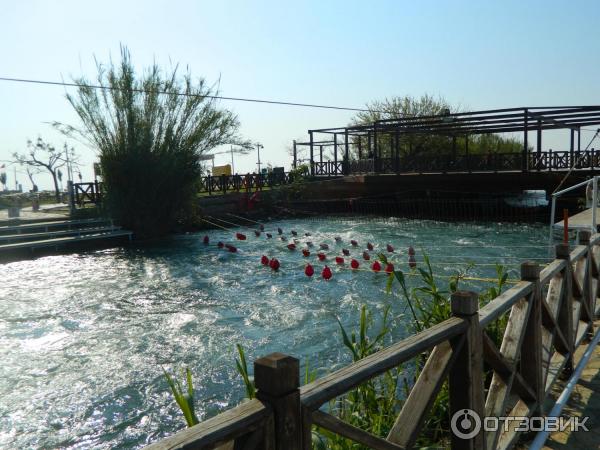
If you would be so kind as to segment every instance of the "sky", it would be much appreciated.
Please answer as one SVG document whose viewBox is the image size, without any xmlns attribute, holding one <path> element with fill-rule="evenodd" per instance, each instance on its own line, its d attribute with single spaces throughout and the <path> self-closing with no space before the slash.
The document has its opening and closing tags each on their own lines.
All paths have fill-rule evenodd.
<svg viewBox="0 0 600 450">
<path fill-rule="evenodd" d="M 394 96 L 432 94 L 466 110 L 527 106 L 600 105 L 600 1 L 578 1 L 457 1 L 262 1 L 146 0 L 142 1 L 0 0 L 0 76 L 55 81 L 70 81 L 75 77 L 93 78 L 97 74 L 95 61 L 118 60 L 120 45 L 128 46 L 135 66 L 140 70 L 155 62 L 167 68 L 177 63 L 211 83 L 220 80 L 221 95 L 362 108 L 367 102 Z M 27 140 L 40 137 L 60 147 L 66 140 L 47 123 L 55 121 L 76 125 L 79 121 L 65 98 L 65 87 L 0 82 L 0 160 L 9 160 L 14 152 L 25 152 Z M 240 133 L 247 139 L 262 143 L 261 162 L 289 168 L 291 161 L 289 151 L 293 139 L 307 139 L 307 129 L 346 125 L 353 118 L 353 112 L 222 101 L 219 105 L 235 112 L 241 123 Z M 78 142 L 68 141 L 81 156 L 83 181 L 92 179 L 96 152 Z M 257 153 L 235 157 L 235 171 L 241 173 L 256 170 Z M 557 150 L 568 148 L 567 131 L 554 135 L 544 144 Z M 52 186 L 48 175 L 37 175 L 36 182 L 42 189 Z M 26 190 L 32 187 L 19 166 L 17 178 Z M 215 164 L 229 163 L 230 155 L 216 155 Z M 594 132 L 582 131 L 582 146 L 590 140 Z M 14 186 L 13 166 L 8 167 L 9 186 Z"/>
</svg>

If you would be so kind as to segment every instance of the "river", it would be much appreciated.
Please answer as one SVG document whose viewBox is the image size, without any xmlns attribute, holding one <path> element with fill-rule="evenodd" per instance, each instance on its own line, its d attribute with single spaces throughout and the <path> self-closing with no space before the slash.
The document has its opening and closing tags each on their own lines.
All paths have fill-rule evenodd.
<svg viewBox="0 0 600 450">
<path fill-rule="evenodd" d="M 510 278 L 519 278 L 519 261 L 536 257 L 542 264 L 546 256 L 546 227 L 507 224 L 449 224 L 436 222 L 334 217 L 270 222 L 265 225 L 274 238 L 257 237 L 247 228 L 181 235 L 150 243 L 46 257 L 0 265 L 0 448 L 85 448 L 140 447 L 180 429 L 185 425 L 165 382 L 162 369 L 177 371 L 191 367 L 197 391 L 197 412 L 202 419 L 237 404 L 245 394 L 235 370 L 235 343 L 245 346 L 249 360 L 276 350 L 290 354 L 324 372 L 348 363 L 350 357 L 342 347 L 336 316 L 350 329 L 357 324 L 360 306 L 366 303 L 377 317 L 388 304 L 397 323 L 393 337 L 397 340 L 409 332 L 404 319 L 406 305 L 397 289 L 386 295 L 386 275 L 365 270 L 353 271 L 330 260 L 347 247 L 366 270 L 370 266 L 360 257 L 368 241 L 376 245 L 371 257 L 380 252 L 387 254 L 399 269 L 407 270 L 407 247 L 414 246 L 420 266 L 424 252 L 430 255 L 436 275 L 452 275 L 469 261 L 476 263 L 468 273 L 475 277 L 493 277 L 497 261 L 508 265 Z M 319 277 L 323 264 L 315 260 L 316 246 L 308 258 L 286 248 L 292 229 L 298 231 L 299 249 L 307 241 L 329 244 L 328 261 L 334 276 L 328 282 Z M 281 269 L 276 273 L 259 263 L 262 254 L 280 259 Z M 219 240 L 237 245 L 239 253 L 230 253 L 215 247 Z M 315 265 L 315 277 L 309 278 L 303 274 L 307 259 Z M 462 286 L 479 290 L 486 282 L 467 281 Z M 235 230 L 247 234 L 247 241 L 234 241 Z M 286 232 L 286 242 L 277 238 L 277 226 Z M 388 242 L 395 247 L 394 253 L 385 252 Z M 204 233 L 209 236 L 210 245 L 202 244 Z M 440 286 L 447 286 L 447 278 L 439 278 Z M 351 247 L 350 239 L 358 240 L 359 247 Z M 413 285 L 419 277 L 407 277 Z"/>
</svg>

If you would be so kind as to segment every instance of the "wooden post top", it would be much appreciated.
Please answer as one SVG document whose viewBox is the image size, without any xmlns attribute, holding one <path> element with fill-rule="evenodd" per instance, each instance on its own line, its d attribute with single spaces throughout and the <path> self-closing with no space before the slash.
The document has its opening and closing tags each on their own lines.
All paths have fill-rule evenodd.
<svg viewBox="0 0 600 450">
<path fill-rule="evenodd" d="M 451 294 L 451 308 L 453 315 L 458 316 L 468 316 L 476 314 L 478 311 L 479 306 L 478 299 L 478 293 L 471 291 L 457 291 Z"/>
<path fill-rule="evenodd" d="M 254 363 L 254 368 L 255 386 L 261 392 L 273 396 L 282 396 L 290 393 L 299 388 L 299 360 L 291 356 L 276 352 L 257 359 Z"/>
<path fill-rule="evenodd" d="M 540 267 L 537 263 L 530 261 L 526 261 L 521 264 L 521 280 L 538 280 L 540 272 Z"/>
<path fill-rule="evenodd" d="M 568 259 L 570 254 L 570 249 L 568 244 L 565 244 L 561 243 L 556 245 L 555 249 L 556 253 L 556 258 L 559 259 Z"/>
</svg>

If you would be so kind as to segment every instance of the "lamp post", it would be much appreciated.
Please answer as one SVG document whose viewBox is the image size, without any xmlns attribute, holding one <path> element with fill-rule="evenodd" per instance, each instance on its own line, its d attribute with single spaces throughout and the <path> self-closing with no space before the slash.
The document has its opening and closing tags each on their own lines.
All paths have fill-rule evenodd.
<svg viewBox="0 0 600 450">
<path fill-rule="evenodd" d="M 258 168 L 258 174 L 261 174 L 261 168 L 260 153 L 260 149 L 265 147 L 259 143 L 256 143 L 257 148 L 258 160 L 257 164 Z"/>
</svg>

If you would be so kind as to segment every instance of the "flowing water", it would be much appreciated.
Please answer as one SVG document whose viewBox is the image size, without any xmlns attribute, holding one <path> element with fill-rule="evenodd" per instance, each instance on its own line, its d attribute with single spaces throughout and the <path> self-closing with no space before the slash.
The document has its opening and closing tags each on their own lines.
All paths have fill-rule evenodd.
<svg viewBox="0 0 600 450">
<path fill-rule="evenodd" d="M 191 367 L 196 384 L 198 417 L 207 418 L 238 403 L 245 393 L 234 368 L 235 344 L 240 342 L 247 350 L 249 360 L 276 350 L 286 352 L 315 368 L 332 371 L 350 360 L 342 347 L 336 316 L 347 328 L 356 326 L 360 306 L 367 303 L 376 315 L 389 305 L 399 325 L 393 330 L 396 340 L 408 333 L 404 316 L 406 305 L 399 294 L 385 292 L 386 274 L 338 267 L 331 259 L 347 247 L 366 270 L 370 266 L 360 258 L 368 240 L 376 245 L 372 258 L 390 243 L 397 249 L 391 257 L 397 268 L 407 269 L 407 246 L 414 246 L 419 262 L 425 250 L 431 257 L 435 274 L 452 275 L 468 261 L 476 262 L 468 274 L 486 278 L 495 275 L 494 262 L 506 262 L 511 278 L 518 278 L 518 262 L 533 257 L 545 259 L 545 227 L 492 224 L 473 225 L 358 218 L 270 222 L 265 227 L 274 233 L 273 239 L 257 238 L 250 229 L 239 228 L 249 239 L 233 242 L 234 229 L 207 232 L 211 242 L 207 247 L 202 242 L 203 233 L 177 236 L 149 244 L 55 256 L 0 265 L 0 448 L 85 448 L 140 447 L 184 427 L 184 421 L 172 399 L 162 371 Z M 299 231 L 300 247 L 307 239 L 317 244 L 309 258 L 288 250 L 276 234 L 276 227 Z M 321 241 L 330 245 L 328 262 L 333 270 L 333 280 L 325 281 L 318 276 L 323 266 L 314 256 Z M 279 258 L 282 267 L 277 273 L 259 264 L 261 255 Z M 219 249 L 214 244 L 219 240 L 236 244 L 240 251 L 236 255 Z M 315 265 L 315 275 L 311 280 L 303 274 L 306 259 Z M 481 282 L 467 281 L 461 286 L 482 289 Z M 357 239 L 359 247 L 351 248 L 349 239 Z M 336 244 L 333 237 L 340 236 L 344 242 Z M 440 277 L 441 287 L 449 281 Z"/>
</svg>

